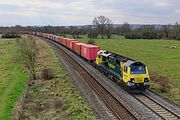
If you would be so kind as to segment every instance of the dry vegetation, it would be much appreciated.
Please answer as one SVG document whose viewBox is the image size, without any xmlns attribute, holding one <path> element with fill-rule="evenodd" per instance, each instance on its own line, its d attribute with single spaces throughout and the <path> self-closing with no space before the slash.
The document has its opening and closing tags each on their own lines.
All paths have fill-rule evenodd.
<svg viewBox="0 0 180 120">
<path fill-rule="evenodd" d="M 165 93 L 173 89 L 173 86 L 171 82 L 167 77 L 161 76 L 158 74 L 156 73 L 152 74 L 151 72 L 150 77 L 151 75 L 151 80 L 159 85 L 159 89 L 161 93 Z"/>
</svg>

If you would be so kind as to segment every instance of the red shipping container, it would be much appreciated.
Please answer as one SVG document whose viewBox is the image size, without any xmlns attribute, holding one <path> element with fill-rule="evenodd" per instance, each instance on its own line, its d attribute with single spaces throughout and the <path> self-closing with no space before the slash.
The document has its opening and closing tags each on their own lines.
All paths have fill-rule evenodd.
<svg viewBox="0 0 180 120">
<path fill-rule="evenodd" d="M 48 38 L 51 39 L 52 39 L 52 35 L 50 33 Z"/>
<path fill-rule="evenodd" d="M 64 45 L 64 36 L 62 39 L 62 45 Z"/>
<path fill-rule="evenodd" d="M 74 46 L 74 52 L 75 52 L 80 55 L 81 53 L 81 45 L 85 44 L 83 43 L 75 43 Z"/>
<path fill-rule="evenodd" d="M 75 42 L 76 43 L 78 43 L 78 41 L 70 41 L 70 45 L 69 48 L 74 51 Z"/>
<path fill-rule="evenodd" d="M 55 36 L 55 41 L 58 42 L 58 37 L 60 36 Z"/>
<path fill-rule="evenodd" d="M 95 60 L 96 58 L 97 53 L 100 49 L 100 47 L 98 46 L 93 45 L 89 44 L 83 44 L 85 45 L 81 45 L 81 56 L 87 59 L 88 60 Z"/>
<path fill-rule="evenodd" d="M 68 41 L 70 41 L 70 38 L 66 38 L 65 45 L 67 48 L 68 46 Z"/>
<path fill-rule="evenodd" d="M 62 37 L 58 37 L 58 43 L 62 44 Z"/>
<path fill-rule="evenodd" d="M 54 35 L 50 34 L 50 38 L 48 39 L 52 40 L 53 36 Z"/>
<path fill-rule="evenodd" d="M 66 45 L 66 40 L 69 38 L 64 38 L 62 39 L 62 43 L 65 47 Z"/>
<path fill-rule="evenodd" d="M 67 39 L 66 44 L 67 47 L 70 48 L 70 43 L 73 41 L 78 41 L 74 39 Z"/>
</svg>

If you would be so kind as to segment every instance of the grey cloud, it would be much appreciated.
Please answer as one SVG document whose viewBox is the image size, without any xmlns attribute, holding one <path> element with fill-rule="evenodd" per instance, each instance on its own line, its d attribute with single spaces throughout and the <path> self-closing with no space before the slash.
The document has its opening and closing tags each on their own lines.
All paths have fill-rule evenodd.
<svg viewBox="0 0 180 120">
<path fill-rule="evenodd" d="M 178 0 L 103 0 L 99 1 L 95 0 L 47 0 L 44 3 L 43 0 L 36 0 L 42 3 L 41 4 L 19 5 L 12 2 L 2 3 L 0 1 L 0 23 L 3 25 L 13 25 L 17 24 L 30 25 L 49 25 L 47 24 L 56 25 L 80 25 L 91 24 L 94 17 L 100 15 L 104 15 L 112 19 L 116 23 L 122 23 L 126 21 L 130 23 L 140 23 L 145 24 L 143 23 L 152 24 L 156 23 L 164 24 L 173 23 L 179 20 L 180 16 L 180 7 L 179 9 L 180 1 Z M 53 4 L 46 5 L 51 2 Z"/>
</svg>

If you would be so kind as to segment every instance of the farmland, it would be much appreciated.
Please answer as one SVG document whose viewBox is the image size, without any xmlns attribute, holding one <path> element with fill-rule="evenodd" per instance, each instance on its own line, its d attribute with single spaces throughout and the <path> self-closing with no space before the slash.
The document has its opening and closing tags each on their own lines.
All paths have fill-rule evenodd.
<svg viewBox="0 0 180 120">
<path fill-rule="evenodd" d="M 25 85 L 27 78 L 28 78 L 26 73 L 24 72 L 23 71 L 23 64 L 16 61 L 16 56 L 18 56 L 17 51 L 17 44 L 15 40 L 16 39 L 0 39 L 0 99 L 0 117 L 2 120 L 6 120 L 11 118 L 11 113 L 14 105 L 19 98 L 20 98 L 25 87 Z"/>
<path fill-rule="evenodd" d="M 144 62 L 147 65 L 150 72 L 159 74 L 159 75 L 167 77 L 171 82 L 173 85 L 174 89 L 170 91 L 167 93 L 163 93 L 163 95 L 167 96 L 171 99 L 175 99 L 176 101 L 180 101 L 180 80 L 179 82 L 180 76 L 180 72 L 179 74 L 180 66 L 180 41 L 170 40 L 146 40 L 142 39 L 136 40 L 130 40 L 120 36 L 115 35 L 110 39 L 95 39 L 96 45 L 100 45 L 101 49 L 102 49 L 114 52 L 119 54 L 125 56 Z M 87 39 L 84 35 L 82 39 L 78 40 L 82 42 L 87 42 L 88 38 Z M 172 45 L 176 46 L 176 49 L 170 48 L 171 44 Z M 152 88 L 156 89 L 154 85 L 153 83 Z"/>
</svg>

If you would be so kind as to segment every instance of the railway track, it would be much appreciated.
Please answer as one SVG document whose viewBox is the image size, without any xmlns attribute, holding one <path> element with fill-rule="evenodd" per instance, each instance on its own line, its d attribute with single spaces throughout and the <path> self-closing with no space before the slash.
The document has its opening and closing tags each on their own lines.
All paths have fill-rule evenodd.
<svg viewBox="0 0 180 120">
<path fill-rule="evenodd" d="M 117 100 L 115 96 L 114 96 L 105 88 L 87 71 L 75 60 L 74 61 L 73 57 L 67 54 L 67 49 L 63 49 L 54 44 L 49 41 L 48 42 L 54 46 L 57 51 L 61 54 L 61 56 L 65 58 L 74 68 L 84 79 L 91 87 L 104 102 L 112 112 L 115 116 L 117 119 L 124 120 L 138 120 L 138 118 L 122 104 Z"/>
<path fill-rule="evenodd" d="M 146 94 L 145 93 L 141 93 L 143 94 L 133 95 L 133 96 L 142 103 L 150 109 L 159 116 L 160 116 L 161 119 L 168 120 L 179 120 L 180 118 L 180 113 L 178 114 L 179 113 L 175 113 L 165 107 L 158 102 L 154 100 Z"/>
<path fill-rule="evenodd" d="M 180 108 L 180 103 L 176 103 L 162 96 L 161 96 L 157 93 L 151 90 L 146 91 L 147 94 L 150 94 L 159 98 L 167 102 L 174 107 L 179 108 Z"/>
</svg>

